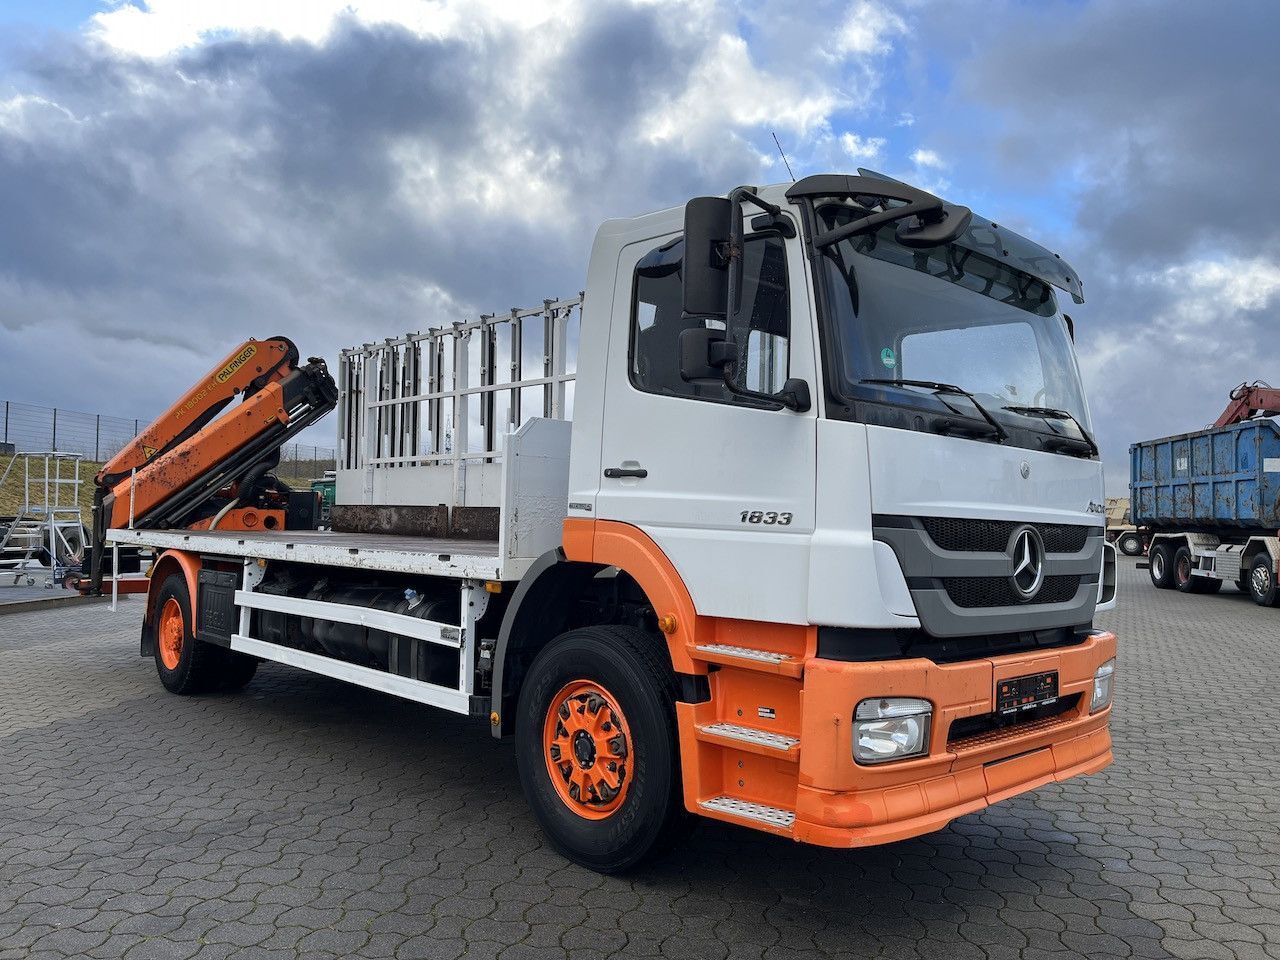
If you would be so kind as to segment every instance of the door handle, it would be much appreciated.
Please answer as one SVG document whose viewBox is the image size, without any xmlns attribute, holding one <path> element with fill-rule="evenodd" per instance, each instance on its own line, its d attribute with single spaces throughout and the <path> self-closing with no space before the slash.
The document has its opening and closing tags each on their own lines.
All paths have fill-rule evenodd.
<svg viewBox="0 0 1280 960">
<path fill-rule="evenodd" d="M 647 469 L 637 467 L 635 468 L 612 467 L 604 469 L 604 477 L 609 479 L 632 478 L 643 479 L 647 477 L 648 473 Z"/>
</svg>

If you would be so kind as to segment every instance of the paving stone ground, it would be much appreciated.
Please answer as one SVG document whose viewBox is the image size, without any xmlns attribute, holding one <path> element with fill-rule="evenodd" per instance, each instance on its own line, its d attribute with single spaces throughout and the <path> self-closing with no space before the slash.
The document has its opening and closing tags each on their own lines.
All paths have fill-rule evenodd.
<svg viewBox="0 0 1280 960">
<path fill-rule="evenodd" d="M 244 693 L 193 699 L 165 695 L 149 661 L 136 656 L 140 603 L 0 615 L 0 958 L 364 957 L 437 958 L 684 957 L 688 958 L 915 957 L 945 960 L 1068 957 L 1280 958 L 1280 610 L 1262 610 L 1241 595 L 1187 596 L 1154 591 L 1129 560 L 1121 572 L 1121 610 L 1102 619 L 1121 634 L 1115 765 L 1105 772 L 1008 801 L 921 839 L 851 853 L 812 848 L 708 822 L 674 855 L 627 878 L 605 878 L 569 865 L 546 847 L 520 793 L 510 746 L 492 740 L 483 724 L 267 664 Z"/>
</svg>

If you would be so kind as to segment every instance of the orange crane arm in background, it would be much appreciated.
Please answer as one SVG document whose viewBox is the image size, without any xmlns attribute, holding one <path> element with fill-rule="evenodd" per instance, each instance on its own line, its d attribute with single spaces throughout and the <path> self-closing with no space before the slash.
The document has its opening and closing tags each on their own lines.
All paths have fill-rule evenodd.
<svg viewBox="0 0 1280 960">
<path fill-rule="evenodd" d="M 1229 404 L 1214 424 L 1215 427 L 1222 427 L 1247 420 L 1259 415 L 1264 416 L 1280 416 L 1280 390 L 1256 380 L 1253 384 L 1243 383 L 1231 391 Z"/>
<path fill-rule="evenodd" d="M 298 366 L 298 349 L 286 337 L 245 341 L 101 469 L 96 478 L 90 592 L 101 591 L 107 530 L 122 528 L 190 528 L 201 527 L 285 529 L 294 526 L 292 513 L 311 526 L 313 513 L 303 509 L 302 498 L 316 499 L 310 491 L 295 493 L 268 472 L 278 465 L 281 445 L 336 406 L 339 392 L 322 358 L 311 358 L 305 366 Z M 226 409 L 238 395 L 242 401 L 232 409 Z"/>
</svg>

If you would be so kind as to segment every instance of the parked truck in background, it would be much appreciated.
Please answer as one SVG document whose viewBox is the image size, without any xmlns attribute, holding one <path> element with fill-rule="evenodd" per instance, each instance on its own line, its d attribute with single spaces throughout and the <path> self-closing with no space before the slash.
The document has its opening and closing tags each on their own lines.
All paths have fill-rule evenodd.
<svg viewBox="0 0 1280 960">
<path fill-rule="evenodd" d="M 1280 565 L 1280 424 L 1269 418 L 1280 411 L 1280 392 L 1255 382 L 1235 388 L 1230 403 L 1214 426 L 1198 431 L 1131 445 L 1131 517 L 1149 541 L 1149 574 L 1154 587 L 1193 593 L 1214 593 L 1228 582 L 1249 593 L 1259 605 L 1275 606 L 1280 600 L 1275 574 Z"/>
<path fill-rule="evenodd" d="M 1105 502 L 1106 514 L 1106 540 L 1114 544 L 1119 552 L 1127 556 L 1139 556 L 1145 551 L 1145 542 L 1141 531 L 1132 522 L 1130 516 L 1129 499 L 1122 497 L 1108 497 Z"/>
<path fill-rule="evenodd" d="M 1060 257 L 1000 226 L 899 182 L 865 171 L 691 200 L 682 208 L 603 224 L 594 241 L 584 295 L 344 350 L 337 367 L 338 465 L 330 529 L 111 529 L 110 541 L 162 550 L 152 574 L 141 641 L 167 690 L 184 694 L 243 685 L 259 660 L 275 661 L 481 719 L 513 743 L 521 783 L 543 830 L 566 857 L 600 871 L 622 870 L 671 840 L 690 813 L 834 848 L 876 844 L 922 834 L 1004 798 L 1107 766 L 1116 636 L 1095 627 L 1095 614 L 1115 603 L 1115 551 L 1105 543 L 1102 474 L 1074 355 L 1072 323 L 1059 308 L 1055 287 L 1082 301 L 1080 280 Z"/>
</svg>

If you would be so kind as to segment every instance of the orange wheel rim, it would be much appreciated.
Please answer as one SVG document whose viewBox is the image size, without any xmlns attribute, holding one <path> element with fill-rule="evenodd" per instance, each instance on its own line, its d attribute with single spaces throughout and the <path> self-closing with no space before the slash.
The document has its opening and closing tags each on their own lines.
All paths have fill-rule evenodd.
<svg viewBox="0 0 1280 960">
<path fill-rule="evenodd" d="M 166 602 L 161 612 L 158 630 L 158 644 L 162 663 L 169 670 L 176 670 L 180 661 L 185 631 L 185 627 L 182 609 L 177 599 L 171 597 Z"/>
<path fill-rule="evenodd" d="M 563 687 L 551 699 L 544 722 L 544 754 L 550 779 L 560 798 L 571 811 L 587 819 L 605 819 L 621 806 L 629 789 L 633 762 L 631 737 L 627 723 L 615 697 L 602 685 L 594 681 L 576 680 Z"/>
</svg>

